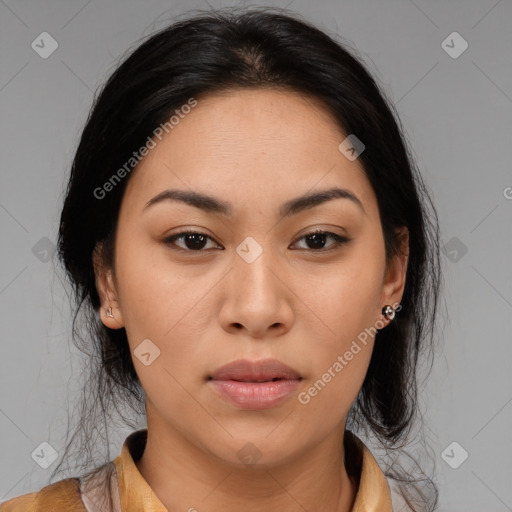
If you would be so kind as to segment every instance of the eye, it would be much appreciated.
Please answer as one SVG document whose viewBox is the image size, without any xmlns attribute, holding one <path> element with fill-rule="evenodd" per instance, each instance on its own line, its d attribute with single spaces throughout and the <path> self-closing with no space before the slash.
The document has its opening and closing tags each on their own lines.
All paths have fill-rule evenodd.
<svg viewBox="0 0 512 512">
<path fill-rule="evenodd" d="M 173 235 L 163 240 L 163 244 L 171 244 L 176 245 L 174 241 L 182 239 L 186 247 L 179 247 L 178 245 L 178 250 L 182 250 L 192 252 L 205 252 L 203 250 L 208 239 L 209 240 L 213 241 L 213 239 L 207 235 L 203 233 L 197 232 L 193 230 L 186 230 L 179 233 Z"/>
<path fill-rule="evenodd" d="M 346 237 L 331 232 L 319 230 L 316 230 L 303 236 L 297 241 L 305 240 L 313 246 L 313 248 L 309 247 L 304 248 L 307 250 L 311 250 L 314 252 L 320 252 L 329 251 L 334 249 L 341 245 L 350 241 L 350 239 Z M 327 238 L 330 238 L 334 239 L 334 243 L 330 244 L 327 248 L 322 246 L 324 245 Z"/>
</svg>

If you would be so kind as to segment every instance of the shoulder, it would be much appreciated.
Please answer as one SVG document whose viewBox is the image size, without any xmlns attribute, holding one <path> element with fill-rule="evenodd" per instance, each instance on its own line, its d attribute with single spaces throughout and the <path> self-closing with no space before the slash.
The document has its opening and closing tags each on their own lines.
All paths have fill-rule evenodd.
<svg viewBox="0 0 512 512">
<path fill-rule="evenodd" d="M 0 503 L 0 512 L 41 512 L 49 510 L 56 510 L 64 512 L 87 512 L 80 496 L 80 484 L 78 478 L 68 478 L 44 487 L 38 491 L 25 494 Z"/>
</svg>

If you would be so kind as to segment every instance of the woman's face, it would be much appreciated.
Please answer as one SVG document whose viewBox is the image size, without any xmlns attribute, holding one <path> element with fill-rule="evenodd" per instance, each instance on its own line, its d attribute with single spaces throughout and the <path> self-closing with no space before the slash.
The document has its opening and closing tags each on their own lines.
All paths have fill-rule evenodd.
<svg viewBox="0 0 512 512">
<path fill-rule="evenodd" d="M 130 177 L 121 206 L 115 244 L 115 275 L 96 266 L 97 284 L 102 300 L 102 322 L 111 328 L 125 327 L 136 371 L 146 394 L 148 428 L 233 464 L 254 460 L 273 464 L 304 454 L 331 438 L 341 440 L 347 414 L 362 385 L 373 348 L 375 328 L 383 328 L 388 322 L 380 312 L 385 303 L 396 307 L 402 298 L 407 257 L 397 258 L 385 269 L 385 248 L 376 197 L 358 159 L 350 160 L 338 147 L 346 137 L 321 105 L 296 93 L 265 90 L 230 91 L 201 99 L 148 153 Z M 277 365 L 260 368 L 242 367 L 222 375 L 215 371 L 232 361 L 258 362 L 275 359 L 296 372 L 288 375 Z M 160 195 L 170 190 L 210 197 L 193 204 Z M 334 194 L 312 201 L 297 199 L 337 188 L 349 192 L 354 199 Z M 114 318 L 104 315 L 107 307 L 112 306 Z M 199 235 L 176 236 L 187 229 Z M 328 233 L 309 237 L 316 230 Z"/>
</svg>

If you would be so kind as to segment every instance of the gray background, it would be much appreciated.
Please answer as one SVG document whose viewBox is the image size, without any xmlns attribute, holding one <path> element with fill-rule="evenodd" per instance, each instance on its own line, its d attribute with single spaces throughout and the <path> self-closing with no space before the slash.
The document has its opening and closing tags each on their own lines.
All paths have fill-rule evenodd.
<svg viewBox="0 0 512 512">
<path fill-rule="evenodd" d="M 447 312 L 440 348 L 431 377 L 421 396 L 430 430 L 427 436 L 435 451 L 441 511 L 512 511 L 512 381 L 511 376 L 512 256 L 511 220 L 512 216 L 512 5 L 510 1 L 342 0 L 265 2 L 265 5 L 287 6 L 330 32 L 338 33 L 355 47 L 397 107 L 408 139 L 427 183 L 431 188 L 440 217 L 445 279 L 444 299 Z M 0 453 L 0 502 L 44 486 L 53 466 L 43 470 L 30 455 L 44 440 L 60 452 L 66 425 L 65 400 L 79 389 L 75 376 L 80 362 L 76 348 L 69 348 L 71 318 L 66 290 L 55 270 L 52 252 L 69 166 L 95 90 L 115 66 L 119 56 L 139 40 L 191 8 L 209 9 L 206 1 L 45 1 L 1 0 L 0 5 L 0 155 L 1 163 L 0 226 L 2 235 L 0 277 L 1 338 Z M 30 45 L 45 30 L 58 42 L 58 50 L 43 60 Z M 441 44 L 455 30 L 470 46 L 454 59 Z M 117 453 L 127 432 L 121 429 L 112 449 Z M 456 470 L 449 466 L 461 461 L 462 448 L 470 455 Z M 448 42 L 454 52 L 461 48 L 460 41 Z M 214 8 L 230 4 L 211 0 Z"/>
</svg>

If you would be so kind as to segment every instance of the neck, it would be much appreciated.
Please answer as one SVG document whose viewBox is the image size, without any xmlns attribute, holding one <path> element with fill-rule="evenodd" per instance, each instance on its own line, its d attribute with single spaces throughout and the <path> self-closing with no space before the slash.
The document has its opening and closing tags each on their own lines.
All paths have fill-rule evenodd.
<svg viewBox="0 0 512 512">
<path fill-rule="evenodd" d="M 167 510 L 180 510 L 206 512 L 222 510 L 226 512 L 243 510 L 248 512 L 265 511 L 270 512 L 314 510 L 318 512 L 351 512 L 357 487 L 356 481 L 349 478 L 344 463 L 343 429 L 303 452 L 284 462 L 260 466 L 235 467 L 202 450 L 175 431 L 165 430 L 165 434 L 152 435 L 155 431 L 148 426 L 148 439 L 143 455 L 136 463 L 138 470 Z"/>
</svg>

